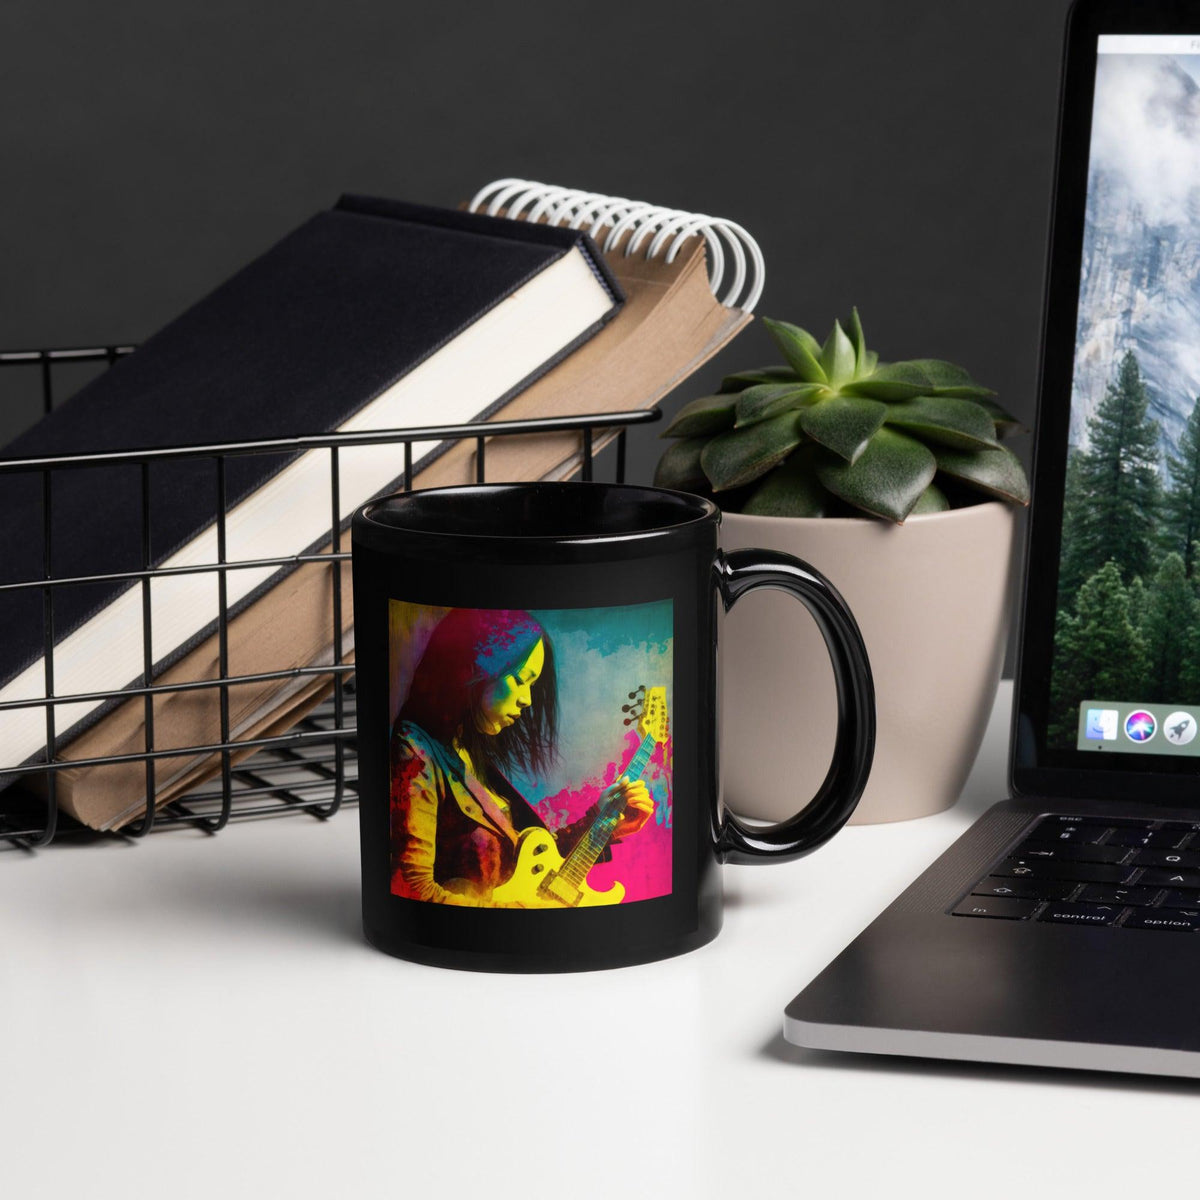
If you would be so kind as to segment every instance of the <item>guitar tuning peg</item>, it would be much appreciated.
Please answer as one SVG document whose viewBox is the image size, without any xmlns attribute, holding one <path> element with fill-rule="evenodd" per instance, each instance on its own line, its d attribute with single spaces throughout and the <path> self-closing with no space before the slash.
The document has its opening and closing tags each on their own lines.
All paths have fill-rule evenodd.
<svg viewBox="0 0 1200 1200">
<path fill-rule="evenodd" d="M 628 712 L 632 710 L 633 706 L 628 704 L 621 706 L 621 712 Z"/>
<path fill-rule="evenodd" d="M 636 698 L 637 694 L 636 692 L 628 692 L 628 698 L 632 700 Z"/>
<path fill-rule="evenodd" d="M 623 721 L 623 725 L 627 726 L 634 723 L 632 718 L 625 718 Z"/>
</svg>

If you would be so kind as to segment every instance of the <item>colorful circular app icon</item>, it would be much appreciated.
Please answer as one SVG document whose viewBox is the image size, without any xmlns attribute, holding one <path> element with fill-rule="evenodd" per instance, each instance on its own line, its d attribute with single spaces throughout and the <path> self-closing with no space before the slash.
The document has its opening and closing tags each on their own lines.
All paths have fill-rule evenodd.
<svg viewBox="0 0 1200 1200">
<path fill-rule="evenodd" d="M 1195 718 L 1191 715 L 1181 711 L 1176 711 L 1168 715 L 1163 722 L 1163 733 L 1167 741 L 1173 745 L 1180 746 L 1188 745 L 1196 737 L 1197 725 Z"/>
<path fill-rule="evenodd" d="M 1150 741 L 1155 735 L 1157 728 L 1157 724 L 1153 715 L 1144 710 L 1135 710 L 1126 717 L 1124 724 L 1124 730 L 1128 739 L 1136 743 L 1144 743 Z"/>
</svg>

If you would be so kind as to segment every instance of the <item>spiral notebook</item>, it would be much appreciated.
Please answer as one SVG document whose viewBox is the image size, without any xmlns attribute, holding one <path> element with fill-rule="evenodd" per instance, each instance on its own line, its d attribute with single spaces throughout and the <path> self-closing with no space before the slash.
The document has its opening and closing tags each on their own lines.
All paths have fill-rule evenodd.
<svg viewBox="0 0 1200 1200">
<path fill-rule="evenodd" d="M 547 414 L 572 415 L 650 407 L 696 371 L 748 323 L 765 284 L 765 261 L 756 240 L 735 221 L 622 198 L 517 179 L 500 179 L 482 188 L 466 207 L 472 211 L 589 232 L 626 294 L 625 307 L 600 333 L 514 399 L 503 411 L 504 420 Z M 579 436 L 561 433 L 530 438 L 490 439 L 485 448 L 487 478 L 494 482 L 571 477 L 580 467 Z M 419 486 L 471 482 L 475 477 L 475 444 L 462 442 L 417 478 Z M 609 438 L 597 437 L 596 450 Z"/>
<path fill-rule="evenodd" d="M 515 396 L 489 414 L 488 420 L 512 420 L 545 415 L 578 415 L 649 407 L 693 373 L 748 323 L 766 277 L 761 251 L 747 232 L 731 221 L 625 199 L 512 178 L 489 183 L 465 207 L 468 211 L 589 233 L 625 294 L 625 304 L 602 328 Z M 332 662 L 333 604 L 328 567 L 308 564 L 231 619 L 228 638 L 230 675 L 243 676 Z M 62 809 L 94 828 L 116 828 L 139 817 L 146 807 L 144 766 L 136 762 L 58 771 L 57 797 Z M 236 685 L 230 689 L 231 737 L 244 741 L 280 733 L 331 692 L 331 677 L 308 676 L 282 683 Z M 582 455 L 578 433 L 542 434 L 486 440 L 486 478 L 492 482 L 569 477 L 578 471 Z M 214 690 L 192 690 L 159 696 L 155 708 L 155 746 L 161 750 L 209 745 L 220 741 L 220 704 Z M 139 698 L 124 703 L 72 741 L 59 757 L 65 759 L 137 754 L 143 745 L 144 702 Z M 440 454 L 415 471 L 414 487 L 475 482 L 476 448 L 474 438 L 443 449 L 433 442 L 413 444 L 413 461 L 420 464 L 435 447 Z M 220 756 L 206 752 L 159 759 L 156 775 L 156 803 L 162 805 L 220 771 Z M 215 678 L 219 656 L 215 633 L 158 677 L 159 684 Z M 353 659 L 353 632 L 349 572 L 342 571 L 343 658 Z M 597 431 L 592 448 L 598 451 L 616 432 Z"/>
</svg>

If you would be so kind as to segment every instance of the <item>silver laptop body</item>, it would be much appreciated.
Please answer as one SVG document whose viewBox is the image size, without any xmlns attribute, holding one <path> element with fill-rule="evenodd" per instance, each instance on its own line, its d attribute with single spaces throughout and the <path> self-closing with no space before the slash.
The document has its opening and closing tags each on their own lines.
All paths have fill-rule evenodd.
<svg viewBox="0 0 1200 1200">
<path fill-rule="evenodd" d="M 1078 0 L 1068 17 L 1023 614 L 1010 761 L 1011 798 L 993 806 L 786 1007 L 784 1037 L 811 1048 L 1200 1077 L 1200 737 L 1200 267 L 1200 0 Z"/>
</svg>

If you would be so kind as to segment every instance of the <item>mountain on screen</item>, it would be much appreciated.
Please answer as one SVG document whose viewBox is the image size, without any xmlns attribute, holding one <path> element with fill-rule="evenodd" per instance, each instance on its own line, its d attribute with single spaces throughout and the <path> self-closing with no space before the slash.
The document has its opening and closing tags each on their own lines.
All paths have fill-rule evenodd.
<svg viewBox="0 0 1200 1200">
<path fill-rule="evenodd" d="M 1099 58 L 1083 256 L 1070 441 L 1078 449 L 1088 449 L 1088 419 L 1094 414 L 1126 351 L 1134 351 L 1149 391 L 1150 413 L 1161 429 L 1160 469 L 1165 470 L 1167 453 L 1177 453 L 1181 433 L 1200 392 L 1200 58 L 1159 55 L 1103 55 Z"/>
</svg>

